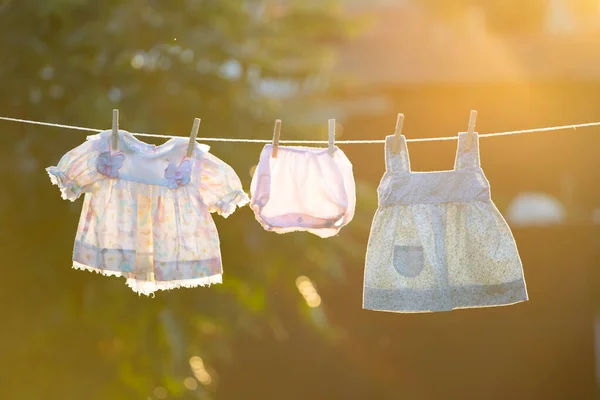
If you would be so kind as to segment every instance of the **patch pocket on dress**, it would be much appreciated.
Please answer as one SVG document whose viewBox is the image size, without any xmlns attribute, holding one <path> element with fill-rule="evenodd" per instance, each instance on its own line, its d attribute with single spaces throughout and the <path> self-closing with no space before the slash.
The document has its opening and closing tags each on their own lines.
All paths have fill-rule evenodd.
<svg viewBox="0 0 600 400">
<path fill-rule="evenodd" d="M 395 245 L 393 252 L 393 261 L 392 261 L 394 269 L 401 275 L 405 277 L 412 278 L 416 277 L 424 270 L 424 254 L 422 246 Z"/>
</svg>

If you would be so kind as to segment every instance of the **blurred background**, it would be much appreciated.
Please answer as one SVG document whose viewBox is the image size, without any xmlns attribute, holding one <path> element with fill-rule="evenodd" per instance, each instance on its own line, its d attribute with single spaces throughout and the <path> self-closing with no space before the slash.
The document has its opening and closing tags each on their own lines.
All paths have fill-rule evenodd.
<svg viewBox="0 0 600 400">
<path fill-rule="evenodd" d="M 493 199 L 511 226 L 522 258 L 530 301 L 507 307 L 409 315 L 361 310 L 364 258 L 371 221 L 377 206 L 376 188 L 384 170 L 383 145 L 340 145 L 354 164 L 358 201 L 355 219 L 334 238 L 323 240 L 304 232 L 281 235 L 264 232 L 247 206 L 226 219 L 216 216 L 224 262 L 224 284 L 210 287 L 159 292 L 154 298 L 139 297 L 124 285 L 124 280 L 71 270 L 72 245 L 82 203 L 63 201 L 43 170 L 86 139 L 84 132 L 1 121 L 0 247 L 2 272 L 0 350 L 0 398 L 45 400 L 276 399 L 404 399 L 597 399 L 600 376 L 600 323 L 597 268 L 600 260 L 600 127 L 481 139 L 482 165 L 491 184 Z M 194 117 L 203 118 L 199 136 L 271 139 L 274 118 L 283 118 L 282 139 L 326 139 L 327 118 L 337 118 L 337 139 L 382 139 L 393 132 L 397 112 L 405 113 L 404 133 L 409 138 L 448 136 L 466 130 L 470 109 L 478 110 L 477 130 L 481 133 L 600 121 L 600 3 L 596 0 L 337 0 L 173 0 L 168 1 L 2 0 L 0 6 L 0 115 L 109 130 L 112 108 L 119 108 L 121 129 L 188 136 Z M 452 168 L 456 141 L 409 144 L 413 170 L 443 170 Z M 232 165 L 247 189 L 261 145 L 210 142 L 213 154 Z"/>
</svg>

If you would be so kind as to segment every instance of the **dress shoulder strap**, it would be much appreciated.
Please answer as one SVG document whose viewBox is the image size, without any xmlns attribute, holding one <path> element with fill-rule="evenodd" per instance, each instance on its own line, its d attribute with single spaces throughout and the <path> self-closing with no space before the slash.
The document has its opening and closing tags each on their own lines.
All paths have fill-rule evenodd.
<svg viewBox="0 0 600 400">
<path fill-rule="evenodd" d="M 389 172 L 410 172 L 410 164 L 407 146 L 406 145 L 406 140 L 404 135 L 400 135 L 399 148 L 398 153 L 392 152 L 394 136 L 390 135 L 386 136 L 385 147 L 385 152 L 386 170 Z"/>
<path fill-rule="evenodd" d="M 472 135 L 474 135 L 470 149 L 467 149 L 467 132 L 461 132 L 458 136 L 458 141 L 457 152 L 455 162 L 455 170 L 463 169 L 478 168 L 480 167 L 479 144 L 479 137 L 477 131 Z"/>
</svg>

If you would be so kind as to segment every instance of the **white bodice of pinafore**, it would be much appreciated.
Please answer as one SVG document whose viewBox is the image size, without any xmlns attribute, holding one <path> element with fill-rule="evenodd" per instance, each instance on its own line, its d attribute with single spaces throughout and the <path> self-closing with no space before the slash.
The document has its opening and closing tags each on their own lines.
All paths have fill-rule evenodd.
<svg viewBox="0 0 600 400">
<path fill-rule="evenodd" d="M 489 184 L 480 166 L 478 150 L 478 138 L 476 133 L 470 150 L 466 150 L 466 133 L 460 133 L 454 170 L 430 172 L 412 172 L 410 168 L 410 160 L 404 135 L 401 139 L 398 153 L 392 153 L 392 146 L 393 136 L 387 136 L 386 141 L 386 170 L 378 189 L 379 203 L 381 207 L 400 205 L 443 203 L 460 203 L 476 201 L 491 201 Z"/>
</svg>

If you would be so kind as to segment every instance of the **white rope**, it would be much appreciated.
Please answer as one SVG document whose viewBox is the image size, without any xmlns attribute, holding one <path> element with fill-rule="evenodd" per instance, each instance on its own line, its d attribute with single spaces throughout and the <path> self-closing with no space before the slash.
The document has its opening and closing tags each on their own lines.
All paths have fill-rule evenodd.
<svg viewBox="0 0 600 400">
<path fill-rule="evenodd" d="M 479 137 L 489 137 L 513 135 L 526 133 L 554 131 L 589 127 L 600 126 L 600 122 L 586 123 L 556 126 L 541 128 L 528 129 L 484 134 L 479 134 Z M 101 132 L 105 130 L 91 128 L 67 125 L 6 117 L 0 117 L 1 120 L 37 125 L 76 130 L 92 132 Z M 226 142 L 249 143 L 271 143 L 273 140 L 255 139 L 223 138 L 202 138 L 196 139 L 203 142 Z M 336 140 L 335 144 L 381 144 L 386 142 L 381 138 L 380 140 Z M 281 140 L 279 144 L 328 144 L 327 140 Z M 447 137 L 423 138 L 406 139 L 407 142 L 428 142 L 433 141 L 456 140 L 459 136 L 451 136 Z M 162 134 L 142 133 L 137 133 L 131 132 L 132 135 L 139 136 L 165 138 L 174 138 L 180 136 L 175 136 Z"/>
<path fill-rule="evenodd" d="M 0 117 L 0 119 L 8 121 L 24 123 L 29 124 L 46 126 L 62 128 L 94 132 L 101 132 L 101 130 L 94 129 L 90 128 L 81 127 L 66 125 L 51 123 L 36 121 L 19 119 L 15 118 L 5 117 Z"/>
</svg>

